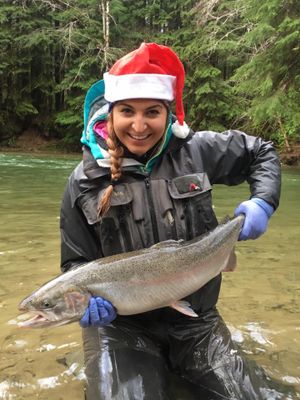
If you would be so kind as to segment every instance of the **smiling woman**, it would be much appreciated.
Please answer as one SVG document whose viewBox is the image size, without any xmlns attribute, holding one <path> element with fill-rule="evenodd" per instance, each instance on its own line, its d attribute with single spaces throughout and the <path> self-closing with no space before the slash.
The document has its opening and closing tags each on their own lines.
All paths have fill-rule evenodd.
<svg viewBox="0 0 300 400">
<path fill-rule="evenodd" d="M 115 255 L 122 261 L 125 253 L 150 247 L 158 242 L 183 239 L 187 241 L 214 229 L 218 224 L 212 203 L 212 187 L 216 184 L 236 185 L 245 181 L 250 183 L 251 198 L 234 207 L 236 216 L 244 213 L 245 219 L 239 240 L 255 239 L 265 232 L 270 217 L 278 205 L 280 190 L 280 163 L 272 144 L 239 131 L 219 133 L 210 131 L 194 132 L 186 125 L 183 102 L 184 68 L 176 53 L 168 47 L 154 43 L 142 43 L 140 47 L 118 60 L 104 76 L 104 80 L 94 84 L 87 93 L 84 112 L 83 160 L 70 177 L 63 199 L 61 215 L 62 251 L 61 267 L 64 272 L 86 262 Z M 199 317 L 186 317 L 166 308 L 130 315 L 117 315 L 114 308 L 118 306 L 104 294 L 99 304 L 92 297 L 80 323 L 82 327 L 102 328 L 84 330 L 88 384 L 96 381 L 97 394 L 88 392 L 87 398 L 120 398 L 159 399 L 174 398 L 168 392 L 166 370 L 171 370 L 200 389 L 205 387 L 213 399 L 262 399 L 261 388 L 268 386 L 259 368 L 251 371 L 246 360 L 235 348 L 227 328 L 216 308 L 221 282 L 220 273 L 185 299 Z M 131 290 L 120 270 L 119 279 L 126 291 Z M 151 269 L 151 257 L 142 262 Z M 169 109 L 173 101 L 174 115 Z M 141 295 L 134 300 L 140 304 Z"/>
<path fill-rule="evenodd" d="M 141 156 L 147 152 L 161 140 L 165 132 L 166 128 L 168 112 L 169 111 L 166 106 L 162 101 L 146 99 L 131 99 L 118 102 L 113 108 L 112 115 L 114 130 L 117 137 L 128 150 L 132 153 Z"/>
</svg>

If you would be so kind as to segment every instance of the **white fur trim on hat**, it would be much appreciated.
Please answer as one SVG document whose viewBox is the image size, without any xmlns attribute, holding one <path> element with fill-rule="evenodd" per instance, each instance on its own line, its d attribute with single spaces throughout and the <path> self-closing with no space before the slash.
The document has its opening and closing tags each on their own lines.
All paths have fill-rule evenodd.
<svg viewBox="0 0 300 400">
<path fill-rule="evenodd" d="M 181 139 L 183 139 L 187 137 L 189 133 L 190 130 L 188 126 L 184 121 L 183 124 L 184 125 L 180 125 L 178 121 L 175 121 L 172 125 L 172 131 L 175 136 Z"/>
<path fill-rule="evenodd" d="M 104 74 L 105 91 L 104 98 L 110 102 L 115 102 L 120 100 L 140 98 L 157 99 L 170 101 L 174 101 L 175 95 L 176 77 L 170 75 L 156 74 L 135 74 L 115 75 L 108 73 Z"/>
</svg>

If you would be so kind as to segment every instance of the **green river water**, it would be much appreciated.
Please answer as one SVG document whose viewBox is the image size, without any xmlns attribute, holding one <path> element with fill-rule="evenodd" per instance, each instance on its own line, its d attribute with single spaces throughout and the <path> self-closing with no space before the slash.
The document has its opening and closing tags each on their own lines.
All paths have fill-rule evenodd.
<svg viewBox="0 0 300 400">
<path fill-rule="evenodd" d="M 7 400 L 16 399 L 83 400 L 84 375 L 79 362 L 81 351 L 81 329 L 77 323 L 52 329 L 24 330 L 16 327 L 17 307 L 19 301 L 43 283 L 59 273 L 59 211 L 62 194 L 68 175 L 79 160 L 81 156 L 37 156 L 14 154 L 0 154 L 0 193 L 1 197 L 0 216 L 0 261 L 1 267 L 0 290 L 0 399 Z M 281 205 L 271 220 L 268 232 L 259 240 L 239 243 L 237 247 L 238 269 L 233 273 L 223 274 L 223 283 L 219 304 L 219 308 L 232 333 L 234 340 L 239 343 L 245 353 L 264 367 L 269 375 L 284 385 L 295 386 L 295 398 L 300 398 L 300 283 L 300 169 L 284 169 Z M 233 212 L 235 206 L 249 195 L 247 185 L 235 187 L 214 187 L 214 207 L 219 218 Z"/>
</svg>

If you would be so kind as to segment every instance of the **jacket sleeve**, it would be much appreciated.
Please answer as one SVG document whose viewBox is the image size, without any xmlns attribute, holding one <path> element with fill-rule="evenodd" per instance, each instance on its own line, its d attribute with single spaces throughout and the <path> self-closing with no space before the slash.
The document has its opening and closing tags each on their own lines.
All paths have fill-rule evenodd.
<svg viewBox="0 0 300 400">
<path fill-rule="evenodd" d="M 92 226 L 89 225 L 85 217 L 76 200 L 76 196 L 74 196 L 74 188 L 77 184 L 73 173 L 70 177 L 64 192 L 61 208 L 60 219 L 61 243 L 61 270 L 64 272 L 80 264 L 94 260 L 101 257 L 101 247 L 97 240 Z"/>
<path fill-rule="evenodd" d="M 246 181 L 250 184 L 251 197 L 258 197 L 266 201 L 276 209 L 279 204 L 281 185 L 281 170 L 279 158 L 275 149 L 270 141 L 265 141 L 258 137 L 251 136 L 239 131 L 229 131 L 221 134 L 214 132 L 206 131 L 197 133 L 201 154 L 202 159 L 212 184 L 216 184 L 220 183 L 228 185 L 236 185 Z"/>
</svg>

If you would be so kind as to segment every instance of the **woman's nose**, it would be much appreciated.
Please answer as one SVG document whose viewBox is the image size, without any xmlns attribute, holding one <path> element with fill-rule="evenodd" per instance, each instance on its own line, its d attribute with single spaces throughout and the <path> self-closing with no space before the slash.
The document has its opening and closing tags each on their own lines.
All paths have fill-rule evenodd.
<svg viewBox="0 0 300 400">
<path fill-rule="evenodd" d="M 133 120 L 132 123 L 132 127 L 135 131 L 136 132 L 144 132 L 147 127 L 147 125 L 145 119 L 141 116 L 136 115 Z"/>
</svg>

